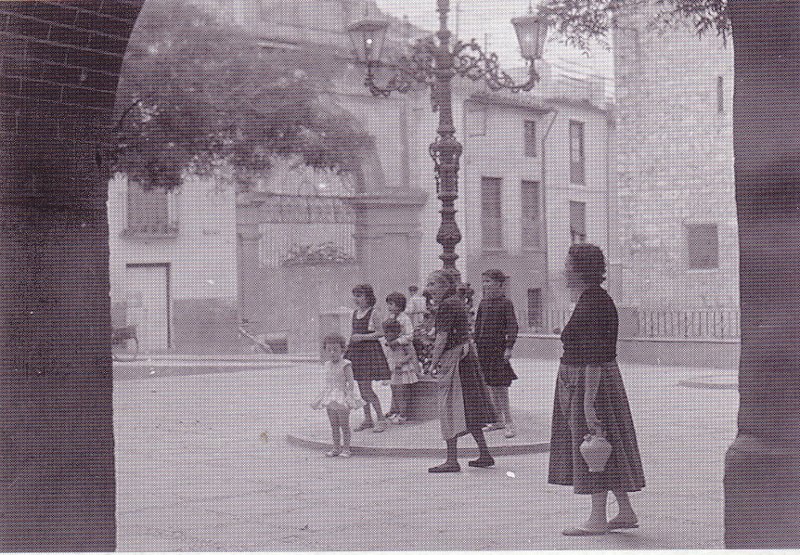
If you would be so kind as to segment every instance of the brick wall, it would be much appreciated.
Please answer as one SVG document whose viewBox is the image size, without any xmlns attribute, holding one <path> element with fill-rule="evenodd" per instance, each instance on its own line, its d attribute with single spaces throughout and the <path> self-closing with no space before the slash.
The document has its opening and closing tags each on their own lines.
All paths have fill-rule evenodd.
<svg viewBox="0 0 800 555">
<path fill-rule="evenodd" d="M 118 75 L 128 37 L 143 0 L 48 1 L 0 1 L 0 302 L 0 469 L 0 515 L 0 551 L 113 551 L 115 546 L 115 493 L 110 334 L 108 228 L 105 210 L 107 191 L 103 155 L 104 135 L 113 107 Z"/>
</svg>

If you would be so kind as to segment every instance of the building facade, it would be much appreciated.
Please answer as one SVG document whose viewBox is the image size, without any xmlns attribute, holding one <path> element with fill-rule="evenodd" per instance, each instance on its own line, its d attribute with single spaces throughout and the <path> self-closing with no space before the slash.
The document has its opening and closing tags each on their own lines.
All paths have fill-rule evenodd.
<svg viewBox="0 0 800 555">
<path fill-rule="evenodd" d="M 545 63 L 541 65 L 542 80 L 531 93 L 513 94 L 490 93 L 479 85 L 461 83 L 457 95 L 462 124 L 459 139 L 464 145 L 459 192 L 463 240 L 460 246 L 461 268 L 467 279 L 479 292 L 482 272 L 489 268 L 500 268 L 510 277 L 508 294 L 514 303 L 522 331 L 550 332 L 561 327 L 569 308 L 569 296 L 563 285 L 562 271 L 568 248 L 573 242 L 593 242 L 609 252 L 611 244 L 611 216 L 615 192 L 608 165 L 611 127 L 603 86 L 589 80 L 579 82 L 553 73 Z"/>
<path fill-rule="evenodd" d="M 140 348 L 146 352 L 236 349 L 238 342 L 235 192 L 230 183 L 210 177 L 185 176 L 181 185 L 169 192 L 162 189 L 146 190 L 120 172 L 109 181 L 108 204 L 112 321 L 114 326 L 136 325 Z"/>
<path fill-rule="evenodd" d="M 621 267 L 621 304 L 629 307 L 679 309 L 719 309 L 738 307 L 738 247 L 734 190 L 732 134 L 733 46 L 714 34 L 698 37 L 695 28 L 683 21 L 663 32 L 649 25 L 658 13 L 658 6 L 637 4 L 637 10 L 621 14 L 613 36 L 616 89 L 615 167 L 617 172 L 619 213 L 619 246 L 612 251 L 612 261 Z"/>
<path fill-rule="evenodd" d="M 441 247 L 436 241 L 440 218 L 433 167 L 427 148 L 437 135 L 438 115 L 431 111 L 429 88 L 374 99 L 362 85 L 364 69 L 349 62 L 343 49 L 340 75 L 321 99 L 330 111 L 345 115 L 365 137 L 354 172 L 345 176 L 314 170 L 287 159 L 274 159 L 271 171 L 248 192 L 237 195 L 231 180 L 189 176 L 175 192 L 143 191 L 119 175 L 111 181 L 109 207 L 115 325 L 138 324 L 144 350 L 241 348 L 245 343 L 236 339 L 238 323 L 245 320 L 254 336 L 284 337 L 292 352 L 314 352 L 322 321 L 351 305 L 350 290 L 357 283 L 372 283 L 380 304 L 388 293 L 423 284 L 429 272 L 441 267 Z M 463 145 L 456 216 L 463 238 L 457 248 L 459 269 L 480 295 L 481 271 L 497 266 L 511 276 L 509 294 L 514 302 L 523 331 L 546 332 L 561 327 L 569 304 L 560 273 L 570 243 L 590 240 L 610 252 L 613 188 L 608 169 L 609 116 L 602 84 L 565 78 L 540 65 L 541 80 L 530 94 L 493 93 L 481 84 L 457 77 L 453 82 L 453 107 L 458 139 Z M 310 1 L 323 16 L 302 17 L 295 2 L 273 2 L 248 24 L 258 48 L 290 48 L 307 40 L 346 48 L 345 24 L 363 15 L 363 2 Z M 398 49 L 405 40 L 421 31 L 392 19 L 389 50 Z M 226 4 L 227 16 L 236 21 L 236 3 Z"/>
</svg>

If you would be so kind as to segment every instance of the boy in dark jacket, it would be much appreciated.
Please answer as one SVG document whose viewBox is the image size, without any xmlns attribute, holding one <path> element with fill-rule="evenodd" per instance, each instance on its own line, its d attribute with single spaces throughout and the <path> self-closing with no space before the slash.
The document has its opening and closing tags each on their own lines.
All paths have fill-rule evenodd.
<svg viewBox="0 0 800 555">
<path fill-rule="evenodd" d="M 505 437 L 510 438 L 515 436 L 516 432 L 511 414 L 508 389 L 512 381 L 517 378 L 510 364 L 512 349 L 518 335 L 518 326 L 512 302 L 505 296 L 504 287 L 507 277 L 501 270 L 491 269 L 483 273 L 483 297 L 479 305 L 476 317 L 474 336 L 483 377 L 491 392 L 493 401 L 499 417 L 498 422 L 485 426 L 484 431 L 505 429 Z"/>
</svg>

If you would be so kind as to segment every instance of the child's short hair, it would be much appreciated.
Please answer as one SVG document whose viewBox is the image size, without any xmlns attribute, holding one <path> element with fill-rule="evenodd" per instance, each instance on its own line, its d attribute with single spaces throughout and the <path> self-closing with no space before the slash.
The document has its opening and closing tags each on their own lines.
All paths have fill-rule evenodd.
<svg viewBox="0 0 800 555">
<path fill-rule="evenodd" d="M 508 278 L 508 276 L 504 274 L 505 273 L 498 269 L 489 269 L 483 272 L 482 276 L 490 279 L 498 283 L 504 283 Z"/>
<path fill-rule="evenodd" d="M 325 335 L 322 341 L 322 348 L 330 344 L 337 344 L 344 348 L 345 348 L 347 343 L 344 337 L 337 333 L 332 333 Z"/>
<path fill-rule="evenodd" d="M 392 292 L 387 296 L 386 301 L 387 303 L 391 303 L 396 305 L 401 311 L 405 310 L 407 303 L 406 296 L 399 292 Z"/>
<path fill-rule="evenodd" d="M 398 320 L 390 319 L 383 323 L 384 334 L 395 335 L 400 335 L 402 332 L 402 326 Z"/>
</svg>

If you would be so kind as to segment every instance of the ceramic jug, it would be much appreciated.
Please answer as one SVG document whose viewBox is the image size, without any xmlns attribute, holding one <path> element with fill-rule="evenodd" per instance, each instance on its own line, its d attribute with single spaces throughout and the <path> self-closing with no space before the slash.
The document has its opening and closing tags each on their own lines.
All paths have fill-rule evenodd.
<svg viewBox="0 0 800 555">
<path fill-rule="evenodd" d="M 612 450 L 612 445 L 603 437 L 589 434 L 584 437 L 584 440 L 580 446 L 580 451 L 588 467 L 589 471 L 594 473 L 599 472 L 603 472 Z"/>
</svg>

